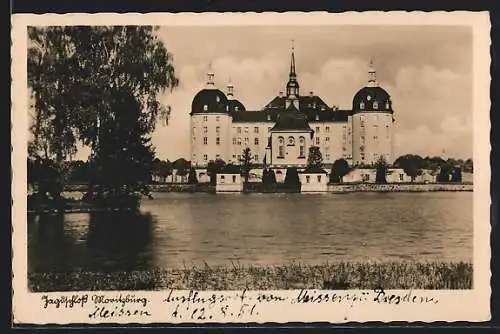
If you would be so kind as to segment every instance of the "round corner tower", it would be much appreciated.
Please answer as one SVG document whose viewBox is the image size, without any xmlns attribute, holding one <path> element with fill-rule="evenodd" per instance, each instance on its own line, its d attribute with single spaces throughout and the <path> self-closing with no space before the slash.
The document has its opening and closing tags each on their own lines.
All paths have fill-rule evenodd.
<svg viewBox="0 0 500 334">
<path fill-rule="evenodd" d="M 370 66 L 368 74 L 368 84 L 357 92 L 354 97 L 352 109 L 353 113 L 352 120 L 352 161 L 354 165 L 372 165 L 382 156 L 387 163 L 391 164 L 393 159 L 393 147 L 392 149 L 394 113 L 391 98 L 387 91 L 380 87 L 377 81 L 376 72 L 373 66 L 373 62 L 370 62 Z"/>
</svg>

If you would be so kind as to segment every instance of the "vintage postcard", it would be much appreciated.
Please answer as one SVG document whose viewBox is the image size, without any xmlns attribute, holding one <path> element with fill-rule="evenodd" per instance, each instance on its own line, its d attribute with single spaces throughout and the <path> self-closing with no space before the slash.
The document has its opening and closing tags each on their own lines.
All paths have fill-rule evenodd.
<svg viewBox="0 0 500 334">
<path fill-rule="evenodd" d="M 14 15 L 12 21 L 13 320 L 15 324 L 246 323 L 405 321 L 485 321 L 490 319 L 490 174 L 489 157 L 490 25 L 488 12 L 387 12 L 297 13 L 201 13 Z"/>
</svg>

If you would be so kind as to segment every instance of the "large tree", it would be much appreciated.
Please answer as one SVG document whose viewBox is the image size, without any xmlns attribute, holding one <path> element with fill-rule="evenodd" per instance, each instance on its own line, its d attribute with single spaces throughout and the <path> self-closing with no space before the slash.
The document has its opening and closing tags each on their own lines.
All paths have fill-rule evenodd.
<svg viewBox="0 0 500 334">
<path fill-rule="evenodd" d="M 383 155 L 380 155 L 376 162 L 375 161 L 376 174 L 376 178 L 375 182 L 378 183 L 387 183 L 387 178 L 386 178 L 389 165 Z"/>
<path fill-rule="evenodd" d="M 241 167 L 241 171 L 244 178 L 245 183 L 248 183 L 250 171 L 252 166 L 251 160 L 252 162 L 252 156 L 250 148 L 248 148 L 248 147 L 243 150 L 242 155 L 240 161 Z"/>
<path fill-rule="evenodd" d="M 394 166 L 398 168 L 402 168 L 407 175 L 411 177 L 411 181 L 414 182 L 415 178 L 422 173 L 421 169 L 423 165 L 424 161 L 420 156 L 408 154 L 397 158 L 394 162 Z"/>
<path fill-rule="evenodd" d="M 330 175 L 330 181 L 335 183 L 342 182 L 343 182 L 343 177 L 347 174 L 349 173 L 350 169 L 348 162 L 344 159 L 337 159 L 333 163 Z"/>
<path fill-rule="evenodd" d="M 215 161 L 212 160 L 208 162 L 207 167 L 207 174 L 210 178 L 210 183 L 213 185 L 217 184 L 216 183 L 216 176 L 217 174 L 222 172 L 226 166 L 226 164 L 224 160 L 220 159 L 216 159 Z"/>
<path fill-rule="evenodd" d="M 75 152 L 78 140 L 90 147 L 94 156 L 99 155 L 99 147 L 103 142 L 99 137 L 110 128 L 108 123 L 123 118 L 120 114 L 130 112 L 131 108 L 116 108 L 116 97 L 126 95 L 135 101 L 141 113 L 136 119 L 141 137 L 152 132 L 159 116 L 165 109 L 158 101 L 158 95 L 167 88 L 173 89 L 178 83 L 172 62 L 172 56 L 157 37 L 156 27 L 146 26 L 76 26 L 52 27 L 28 27 L 28 84 L 32 93 L 33 106 L 32 139 L 29 145 L 30 156 L 40 156 L 55 161 L 56 166 L 60 166 L 65 159 Z"/>
<path fill-rule="evenodd" d="M 315 146 L 311 146 L 309 149 L 308 155 L 307 166 L 309 169 L 320 169 L 322 164 L 323 160 L 322 154 L 319 147 Z"/>
</svg>

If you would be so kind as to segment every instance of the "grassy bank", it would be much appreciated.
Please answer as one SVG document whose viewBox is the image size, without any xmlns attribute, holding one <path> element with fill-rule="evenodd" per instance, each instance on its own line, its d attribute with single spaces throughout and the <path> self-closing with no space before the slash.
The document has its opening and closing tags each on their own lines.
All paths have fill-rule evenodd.
<svg viewBox="0 0 500 334">
<path fill-rule="evenodd" d="M 154 269 L 141 271 L 104 273 L 98 272 L 44 273 L 32 273 L 28 275 L 30 289 L 35 292 L 65 291 L 130 290 L 194 289 L 201 290 L 237 290 L 246 288 L 250 290 L 293 289 L 372 289 L 380 287 L 388 289 L 472 289 L 473 264 L 461 262 L 454 263 L 440 262 L 418 263 L 414 262 L 358 263 L 342 262 L 333 264 L 309 265 L 294 263 L 278 266 L 261 267 L 257 266 L 244 266 L 237 264 L 215 267 L 204 266 L 179 269 Z"/>
</svg>

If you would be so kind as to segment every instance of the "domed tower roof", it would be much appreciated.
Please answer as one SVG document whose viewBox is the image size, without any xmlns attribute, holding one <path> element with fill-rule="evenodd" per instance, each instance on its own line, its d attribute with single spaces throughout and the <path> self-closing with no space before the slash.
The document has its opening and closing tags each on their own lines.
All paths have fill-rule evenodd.
<svg viewBox="0 0 500 334">
<path fill-rule="evenodd" d="M 229 78 L 229 82 L 227 86 L 227 100 L 228 98 L 227 107 L 227 111 L 231 113 L 235 112 L 246 111 L 246 109 L 242 103 L 238 100 L 234 98 L 234 86 Z"/>
<path fill-rule="evenodd" d="M 391 97 L 387 91 L 380 87 L 376 79 L 376 72 L 373 66 L 373 62 L 370 62 L 369 77 L 368 84 L 364 87 L 359 90 L 355 95 L 353 99 L 353 107 L 352 105 L 353 112 L 375 111 L 382 112 L 388 112 L 393 113 Z"/>
<path fill-rule="evenodd" d="M 227 104 L 228 100 L 225 94 L 220 90 L 216 88 L 213 81 L 214 73 L 210 70 L 207 74 L 208 76 L 207 87 L 198 92 L 193 99 L 192 104 L 191 110 L 191 114 L 200 113 L 228 113 L 228 106 Z"/>
</svg>

